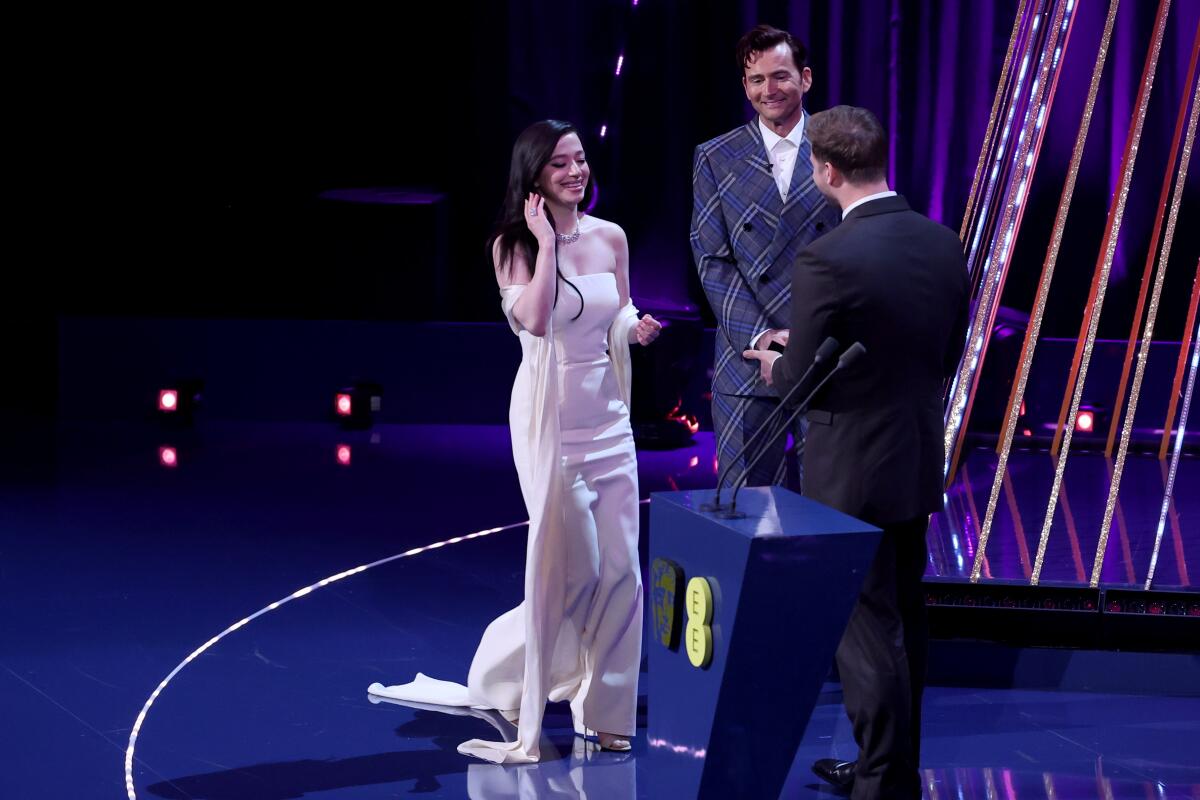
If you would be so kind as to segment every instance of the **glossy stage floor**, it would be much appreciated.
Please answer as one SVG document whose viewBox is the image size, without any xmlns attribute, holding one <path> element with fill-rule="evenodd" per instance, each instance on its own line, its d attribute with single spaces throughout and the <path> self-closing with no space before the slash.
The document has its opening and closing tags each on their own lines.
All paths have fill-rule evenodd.
<svg viewBox="0 0 1200 800">
<path fill-rule="evenodd" d="M 484 426 L 383 426 L 350 434 L 328 426 L 208 423 L 171 434 L 150 426 L 73 425 L 6 437 L 0 500 L 0 753 L 0 798 L 208 798 L 220 800 L 307 798 L 646 798 L 656 755 L 640 735 L 632 754 L 605 753 L 572 736 L 565 707 L 550 707 L 541 764 L 508 769 L 473 761 L 454 751 L 460 740 L 496 734 L 487 720 L 368 701 L 368 683 L 407 681 L 416 671 L 462 681 L 482 627 L 520 600 L 525 530 L 506 428 Z M 1200 798 L 1200 697 L 933 686 L 926 695 L 923 765 L 928 798 Z M 1016 459 L 987 555 L 991 578 L 1020 580 L 1027 575 L 1044 511 L 1050 459 L 1035 452 Z M 1046 579 L 1078 583 L 1091 564 L 1107 484 L 1103 459 L 1081 456 L 1072 466 L 1047 555 Z M 1159 461 L 1136 457 L 1128 465 L 1120 519 L 1105 561 L 1104 581 L 1134 585 L 1144 578 L 1163 494 Z M 961 578 L 969 571 L 996 456 L 973 450 L 945 513 L 931 525 L 930 575 Z M 1179 470 L 1177 498 L 1158 568 L 1163 584 L 1189 588 L 1200 565 L 1200 462 L 1187 458 Z M 831 796 L 807 770 L 815 757 L 855 755 L 836 684 L 828 683 L 783 792 L 785 797 Z M 642 492 L 712 486 L 712 435 L 700 434 L 692 448 L 640 454 Z"/>
</svg>

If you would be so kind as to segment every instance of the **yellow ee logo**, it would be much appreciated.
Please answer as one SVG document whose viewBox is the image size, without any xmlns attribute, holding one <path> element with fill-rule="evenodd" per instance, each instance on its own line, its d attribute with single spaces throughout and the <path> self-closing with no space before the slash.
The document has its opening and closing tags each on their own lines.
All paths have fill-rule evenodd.
<svg viewBox="0 0 1200 800">
<path fill-rule="evenodd" d="M 705 669 L 711 662 L 713 651 L 713 644 L 711 624 L 713 613 L 713 601 L 711 587 L 704 577 L 694 577 L 688 582 L 685 598 L 685 604 L 688 620 L 684 636 L 688 657 L 693 666 Z"/>
</svg>

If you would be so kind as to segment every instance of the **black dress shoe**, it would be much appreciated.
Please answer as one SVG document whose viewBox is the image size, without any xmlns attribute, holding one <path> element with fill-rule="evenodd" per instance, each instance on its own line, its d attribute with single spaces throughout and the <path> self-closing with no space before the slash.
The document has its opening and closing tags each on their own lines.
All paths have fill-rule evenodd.
<svg viewBox="0 0 1200 800">
<path fill-rule="evenodd" d="M 828 783 L 838 788 L 849 789 L 854 785 L 856 761 L 843 761 L 832 758 L 826 758 L 815 761 L 812 765 L 812 772 Z"/>
</svg>

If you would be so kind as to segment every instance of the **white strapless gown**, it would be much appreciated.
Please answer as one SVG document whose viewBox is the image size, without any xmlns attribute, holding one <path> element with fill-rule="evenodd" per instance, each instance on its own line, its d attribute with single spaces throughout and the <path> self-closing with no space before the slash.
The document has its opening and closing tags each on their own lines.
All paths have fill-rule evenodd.
<svg viewBox="0 0 1200 800">
<path fill-rule="evenodd" d="M 590 730 L 629 736 L 634 735 L 642 623 L 642 587 L 637 550 L 639 521 L 636 461 L 628 408 L 628 334 L 637 317 L 631 303 L 620 309 L 614 274 L 602 273 L 570 278 L 585 300 L 581 316 L 579 295 L 562 283 L 549 334 L 539 338 L 519 328 L 510 311 L 523 286 L 504 289 L 504 309 L 523 346 L 523 360 L 513 389 L 510 417 L 514 456 L 530 518 L 524 602 L 493 621 L 485 631 L 471 665 L 466 686 L 421 675 L 408 684 L 387 687 L 375 682 L 367 691 L 377 697 L 431 704 L 500 710 L 510 721 L 519 717 L 517 742 L 468 741 L 458 751 L 498 763 L 536 762 L 545 701 L 569 700 L 578 733 Z"/>
</svg>

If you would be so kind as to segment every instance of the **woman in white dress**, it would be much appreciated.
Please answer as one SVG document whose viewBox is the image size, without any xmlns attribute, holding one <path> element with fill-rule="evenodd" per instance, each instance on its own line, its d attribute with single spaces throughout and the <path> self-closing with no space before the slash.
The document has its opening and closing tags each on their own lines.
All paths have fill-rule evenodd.
<svg viewBox="0 0 1200 800">
<path fill-rule="evenodd" d="M 595 732 L 602 748 L 628 751 L 635 726 L 643 596 L 638 556 L 639 513 L 635 450 L 629 419 L 630 391 L 629 346 L 652 343 L 662 327 L 648 314 L 639 319 L 629 297 L 628 244 L 621 227 L 583 212 L 591 195 L 590 170 L 577 130 L 567 123 L 547 119 L 524 130 L 514 146 L 505 203 L 490 244 L 505 315 L 522 346 L 522 360 L 511 395 L 510 422 L 514 459 L 529 517 L 524 602 L 488 625 L 472 662 L 466 686 L 420 675 L 410 684 L 387 687 L 373 683 L 368 692 L 381 698 L 497 710 L 517 725 L 516 742 L 470 740 L 458 751 L 498 763 L 536 762 L 546 701 L 570 701 L 576 733 Z"/>
</svg>

